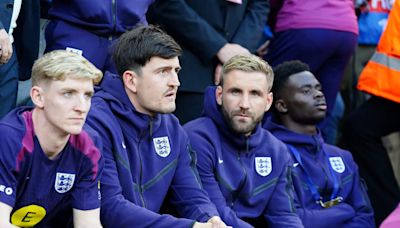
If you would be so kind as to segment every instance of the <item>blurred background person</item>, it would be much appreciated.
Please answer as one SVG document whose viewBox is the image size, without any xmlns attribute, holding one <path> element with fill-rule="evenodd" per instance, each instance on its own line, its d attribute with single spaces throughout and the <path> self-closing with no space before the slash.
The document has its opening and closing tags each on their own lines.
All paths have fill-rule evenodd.
<svg viewBox="0 0 400 228">
<path fill-rule="evenodd" d="M 111 46 L 116 39 L 124 32 L 130 30 L 139 24 L 146 25 L 146 13 L 149 6 L 155 0 L 87 0 L 83 1 L 77 0 L 52 0 L 52 6 L 49 11 L 50 22 L 47 26 L 45 34 L 46 42 L 46 52 L 57 49 L 63 49 L 77 53 L 82 55 L 90 61 L 98 68 L 104 72 L 109 71 L 116 73 L 115 68 L 111 59 Z"/>
<path fill-rule="evenodd" d="M 338 109 L 333 116 L 333 112 L 344 70 L 357 45 L 358 28 L 354 5 L 354 0 L 271 0 L 271 20 L 274 35 L 265 58 L 273 67 L 285 61 L 294 60 L 300 60 L 310 66 L 310 70 L 317 78 L 320 82 L 327 101 L 327 116 L 324 122 L 320 123 L 320 127 L 324 137 L 328 143 L 335 144 L 337 127 L 338 123 L 337 118 L 341 116 L 343 112 L 343 105 L 338 97 Z"/>
<path fill-rule="evenodd" d="M 0 119 L 12 109 L 16 106 L 19 80 L 26 80 L 30 78 L 33 62 L 37 59 L 39 51 L 40 16 L 40 4 L 39 0 L 26 1 L 20 0 L 0 0 L 0 87 Z"/>
<path fill-rule="evenodd" d="M 368 188 L 368 193 L 375 211 L 375 218 L 378 225 L 394 210 L 400 201 L 400 190 L 394 174 L 392 165 L 388 154 L 382 142 L 381 138 L 393 132 L 400 130 L 400 89 L 400 1 L 395 1 L 392 10 L 391 10 L 386 28 L 380 39 L 378 46 L 374 54 L 362 72 L 358 82 L 358 89 L 371 95 L 369 99 L 351 114 L 345 122 L 343 132 L 343 139 L 354 157 L 360 168 L 360 172 L 367 184 Z"/>
</svg>

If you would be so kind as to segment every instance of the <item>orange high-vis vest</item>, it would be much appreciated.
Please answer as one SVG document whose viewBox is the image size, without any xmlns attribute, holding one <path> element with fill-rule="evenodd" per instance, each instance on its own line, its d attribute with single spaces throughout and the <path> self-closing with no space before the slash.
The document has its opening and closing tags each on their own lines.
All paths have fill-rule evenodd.
<svg viewBox="0 0 400 228">
<path fill-rule="evenodd" d="M 375 53 L 365 67 L 360 76 L 357 87 L 360 90 L 376 96 L 382 97 L 389 100 L 400 103 L 400 0 L 395 0 L 394 4 L 390 13 L 386 28 L 381 37 Z"/>
</svg>

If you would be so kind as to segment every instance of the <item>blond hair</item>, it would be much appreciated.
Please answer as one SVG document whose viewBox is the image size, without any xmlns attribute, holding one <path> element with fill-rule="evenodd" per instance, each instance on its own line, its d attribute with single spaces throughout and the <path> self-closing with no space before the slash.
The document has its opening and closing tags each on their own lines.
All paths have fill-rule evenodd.
<svg viewBox="0 0 400 228">
<path fill-rule="evenodd" d="M 91 79 L 95 85 L 100 82 L 103 76 L 102 72 L 86 59 L 82 56 L 65 50 L 56 50 L 51 52 L 47 53 L 37 60 L 35 62 L 32 68 L 32 84 L 33 86 L 37 85 L 42 82 L 45 82 L 59 80 L 65 80 L 66 77 L 70 77 L 78 79 Z"/>
<path fill-rule="evenodd" d="M 267 81 L 268 91 L 270 91 L 273 83 L 274 78 L 274 74 L 272 69 L 270 65 L 265 61 L 258 57 L 254 55 L 237 55 L 226 61 L 222 67 L 221 77 L 221 81 L 220 85 L 223 86 L 224 77 L 230 72 L 234 70 L 238 70 L 246 72 L 260 72 L 265 74 Z"/>
</svg>

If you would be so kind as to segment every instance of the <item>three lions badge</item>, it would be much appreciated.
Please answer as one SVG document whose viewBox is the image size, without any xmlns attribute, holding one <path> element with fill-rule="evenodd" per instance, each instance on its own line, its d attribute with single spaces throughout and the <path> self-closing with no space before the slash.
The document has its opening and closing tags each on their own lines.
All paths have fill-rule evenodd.
<svg viewBox="0 0 400 228">
<path fill-rule="evenodd" d="M 260 175 L 264 177 L 270 174 L 272 170 L 272 162 L 271 157 L 255 157 L 255 164 L 256 172 Z"/>
<path fill-rule="evenodd" d="M 338 173 L 343 173 L 345 170 L 345 165 L 341 157 L 329 157 L 330 164 L 332 168 L 332 169 Z"/>
<path fill-rule="evenodd" d="M 73 187 L 75 178 L 75 174 L 65 173 L 57 172 L 56 176 L 55 185 L 54 184 L 55 190 L 59 193 L 64 193 L 68 191 Z"/>
<path fill-rule="evenodd" d="M 167 136 L 163 136 L 165 137 L 161 137 L 153 138 L 153 142 L 155 150 L 158 155 L 162 157 L 167 157 L 170 153 L 171 150 L 169 140 Z"/>
</svg>

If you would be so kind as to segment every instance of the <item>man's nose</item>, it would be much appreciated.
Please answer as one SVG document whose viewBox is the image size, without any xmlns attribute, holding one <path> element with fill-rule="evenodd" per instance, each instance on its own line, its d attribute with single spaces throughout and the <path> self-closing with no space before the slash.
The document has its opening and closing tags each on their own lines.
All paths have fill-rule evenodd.
<svg viewBox="0 0 400 228">
<path fill-rule="evenodd" d="M 245 109 L 249 109 L 250 105 L 249 98 L 248 94 L 243 94 L 241 98 L 239 106 L 241 107 L 239 108 Z"/>
</svg>

